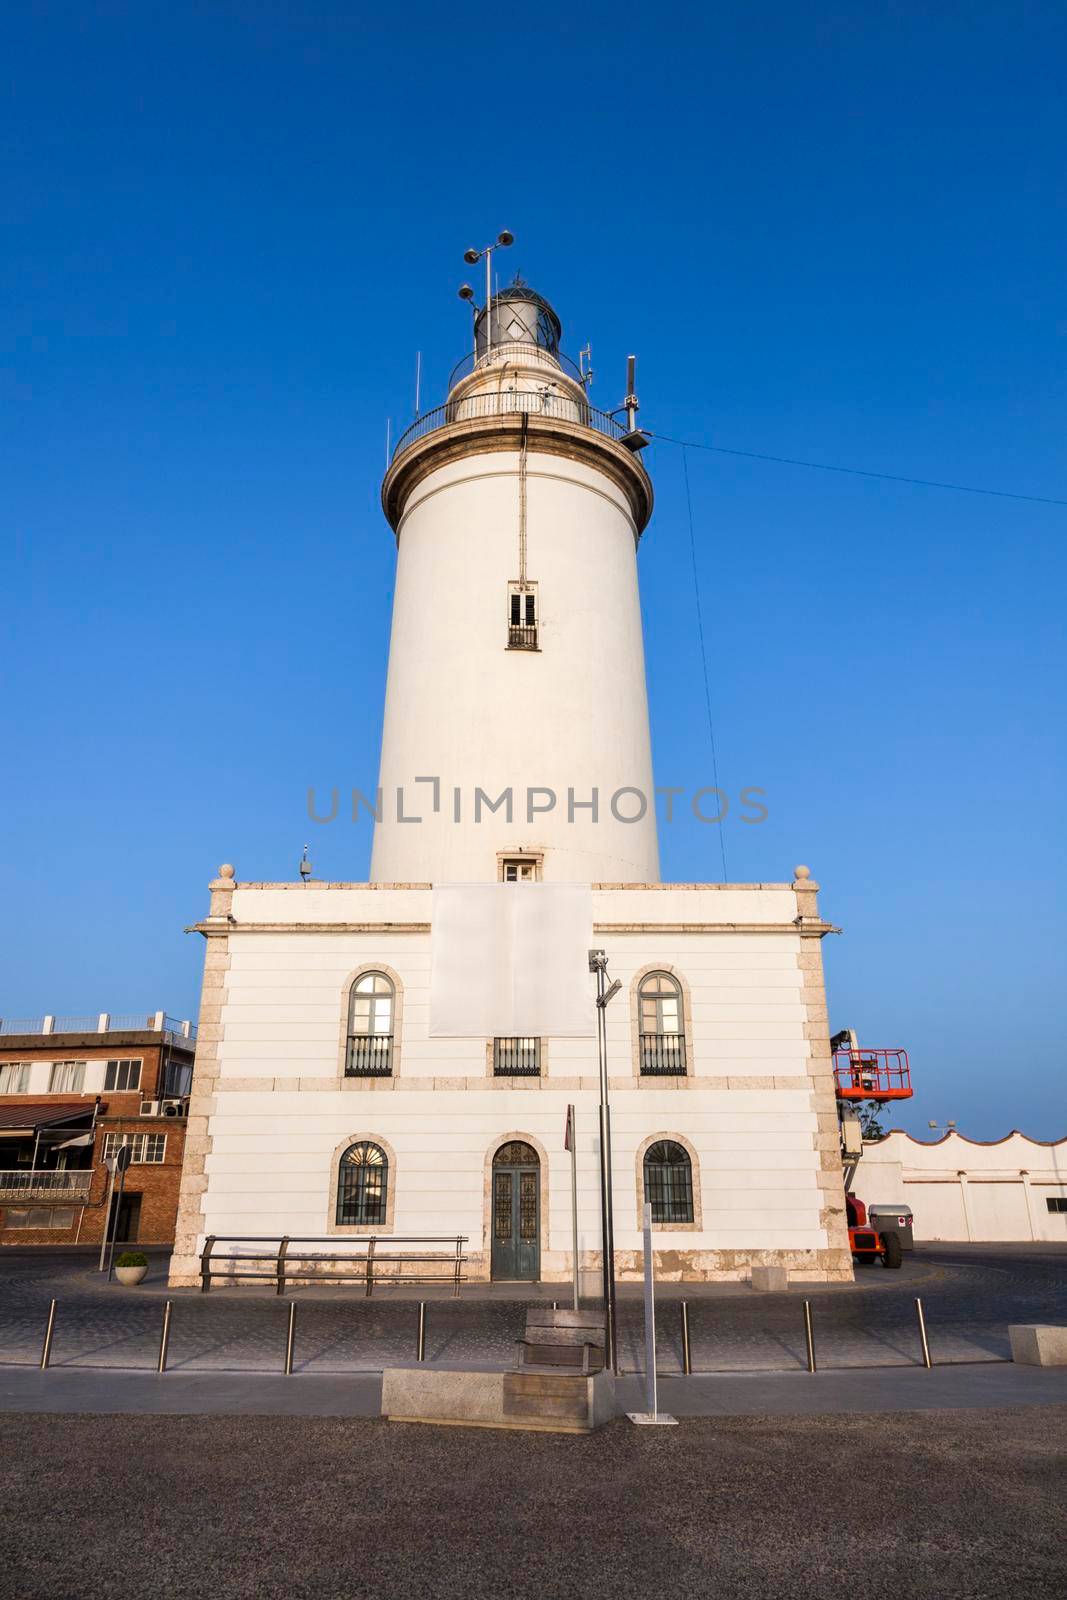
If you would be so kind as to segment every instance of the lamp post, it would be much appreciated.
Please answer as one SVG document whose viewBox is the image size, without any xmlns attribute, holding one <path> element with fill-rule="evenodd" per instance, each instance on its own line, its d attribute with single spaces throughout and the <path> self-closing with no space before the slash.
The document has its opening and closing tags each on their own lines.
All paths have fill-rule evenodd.
<svg viewBox="0 0 1067 1600">
<path fill-rule="evenodd" d="M 492 252 L 499 247 L 509 247 L 514 241 L 514 235 L 506 229 L 500 232 L 494 242 L 480 250 L 472 248 L 465 250 L 463 259 L 470 266 L 485 258 L 486 286 L 485 312 L 486 318 L 486 355 L 491 354 L 492 344 L 491 306 L 492 299 L 491 266 Z M 474 301 L 474 291 L 469 285 L 463 284 L 458 291 L 459 297 L 467 301 Z"/>
<path fill-rule="evenodd" d="M 589 970 L 597 976 L 597 1028 L 600 1092 L 600 1153 L 603 1289 L 605 1307 L 605 1363 L 614 1373 L 618 1371 L 616 1298 L 611 1170 L 611 1139 L 606 1036 L 606 1007 L 622 987 L 618 979 L 607 983 L 607 958 L 603 949 L 591 949 L 589 953 Z"/>
</svg>

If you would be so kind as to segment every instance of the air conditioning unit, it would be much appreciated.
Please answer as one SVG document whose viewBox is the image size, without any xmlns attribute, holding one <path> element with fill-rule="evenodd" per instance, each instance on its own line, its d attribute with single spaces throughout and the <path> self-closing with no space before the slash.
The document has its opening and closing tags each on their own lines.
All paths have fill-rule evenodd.
<svg viewBox="0 0 1067 1600">
<path fill-rule="evenodd" d="M 182 1117 L 188 1115 L 188 1104 L 186 1100 L 179 1098 L 165 1099 L 160 1103 L 161 1113 L 164 1117 Z"/>
<path fill-rule="evenodd" d="M 157 1100 L 141 1101 L 140 1110 L 141 1117 L 159 1117 L 162 1113 L 161 1109 L 163 1102 Z"/>
</svg>

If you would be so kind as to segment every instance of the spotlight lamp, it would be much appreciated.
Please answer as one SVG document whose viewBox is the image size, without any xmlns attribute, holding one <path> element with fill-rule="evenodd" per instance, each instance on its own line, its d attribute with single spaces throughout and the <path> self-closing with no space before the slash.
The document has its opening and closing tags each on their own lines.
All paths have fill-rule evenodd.
<svg viewBox="0 0 1067 1600">
<path fill-rule="evenodd" d="M 473 248 L 468 248 L 464 253 L 463 259 L 468 264 L 472 265 L 477 263 L 481 258 L 482 252 Z"/>
<path fill-rule="evenodd" d="M 469 302 L 474 301 L 474 291 L 471 285 L 465 283 L 460 286 L 458 292 L 459 299 Z"/>
<path fill-rule="evenodd" d="M 505 229 L 498 234 L 497 244 L 503 247 L 508 247 L 514 243 L 514 236 L 510 231 Z"/>
</svg>

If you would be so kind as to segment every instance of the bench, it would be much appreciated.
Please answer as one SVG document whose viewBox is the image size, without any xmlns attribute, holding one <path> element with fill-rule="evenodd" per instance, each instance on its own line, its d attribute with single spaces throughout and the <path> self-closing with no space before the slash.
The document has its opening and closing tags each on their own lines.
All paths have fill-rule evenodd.
<svg viewBox="0 0 1067 1600">
<path fill-rule="evenodd" d="M 525 1337 L 517 1342 L 519 1370 L 534 1368 L 578 1372 L 584 1376 L 601 1371 L 604 1367 L 604 1324 L 600 1312 L 531 1308 L 527 1313 Z"/>
</svg>

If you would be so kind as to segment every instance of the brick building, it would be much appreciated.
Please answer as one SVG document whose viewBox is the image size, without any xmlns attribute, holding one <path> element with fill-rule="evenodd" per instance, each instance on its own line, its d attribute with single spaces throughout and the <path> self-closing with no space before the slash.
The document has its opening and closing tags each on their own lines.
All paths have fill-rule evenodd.
<svg viewBox="0 0 1067 1600">
<path fill-rule="evenodd" d="M 157 1012 L 153 1016 L 53 1018 L 0 1022 L 0 1246 L 99 1244 L 105 1236 L 111 1174 L 106 1163 L 124 1141 L 133 1147 L 121 1202 L 110 1199 L 119 1241 L 166 1245 L 173 1240 L 196 1036 L 195 1027 Z"/>
</svg>

